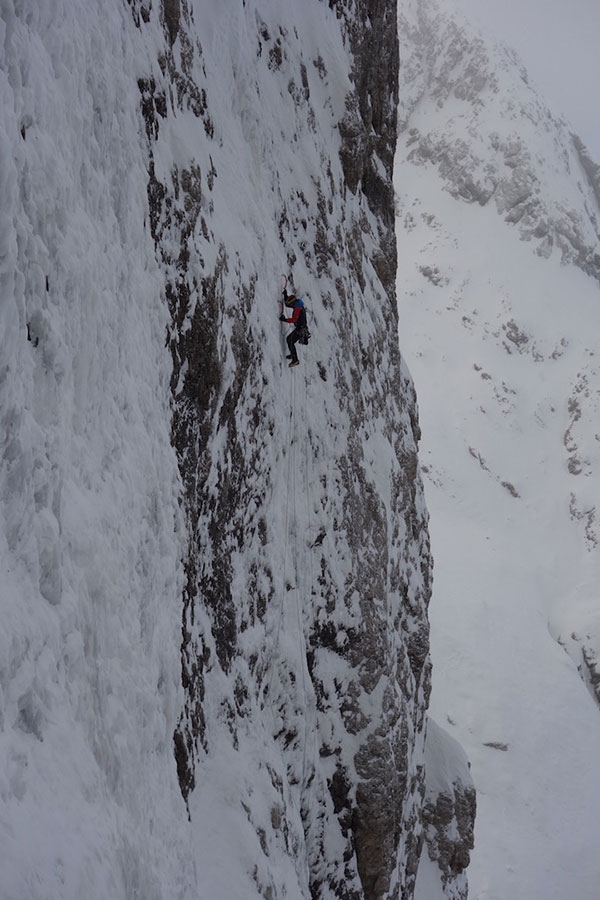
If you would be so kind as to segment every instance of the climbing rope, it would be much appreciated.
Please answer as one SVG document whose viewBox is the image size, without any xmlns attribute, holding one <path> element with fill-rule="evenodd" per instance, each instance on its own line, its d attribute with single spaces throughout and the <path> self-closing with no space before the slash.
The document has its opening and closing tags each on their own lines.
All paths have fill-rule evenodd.
<svg viewBox="0 0 600 900">
<path fill-rule="evenodd" d="M 307 571 L 306 558 L 307 538 L 310 534 L 309 519 L 309 511 L 307 506 L 306 513 L 306 532 L 302 533 L 296 541 L 297 547 L 300 543 L 303 549 L 301 563 L 302 579 L 302 587 L 298 590 L 296 608 L 297 606 L 298 634 L 300 664 L 301 670 L 302 692 L 304 711 L 304 733 L 302 763 L 302 791 L 306 783 L 306 762 L 309 725 L 309 718 L 306 714 L 308 704 L 306 646 L 304 630 L 304 612 L 307 594 Z M 306 402 L 306 373 L 304 379 L 303 402 L 303 423 L 305 435 L 307 431 Z M 305 491 L 308 492 L 308 469 L 306 453 L 304 459 L 304 477 Z M 306 448 L 306 440 L 303 444 Z M 297 552 L 297 557 L 301 555 Z M 308 583 L 312 586 L 312 581 Z"/>
<path fill-rule="evenodd" d="M 311 611 L 315 585 L 313 563 L 311 494 L 312 474 L 312 449 L 310 439 L 311 433 L 308 425 L 307 406 L 309 379 L 306 371 L 303 395 L 303 416 L 306 438 L 304 442 L 304 483 L 306 534 L 302 536 L 304 550 L 303 555 L 303 572 L 307 575 L 308 585 L 302 592 L 303 606 L 303 612 L 308 601 Z M 311 677 L 308 669 L 306 640 L 299 602 L 299 634 L 301 645 L 302 678 L 305 710 L 308 710 L 309 700 L 309 693 L 307 685 L 311 683 Z M 310 717 L 305 714 L 305 733 L 303 757 L 303 787 L 306 782 L 307 754 L 310 735 L 309 724 Z M 316 750 L 316 731 L 313 731 L 311 761 L 312 769 L 316 768 L 315 758 Z"/>
<path fill-rule="evenodd" d="M 274 670 L 274 660 L 278 654 L 281 628 L 286 594 L 288 587 L 288 563 L 289 529 L 290 482 L 293 469 L 293 460 L 294 452 L 293 448 L 294 432 L 295 378 L 291 378 L 289 403 L 290 407 L 288 421 L 287 454 L 288 461 L 287 468 L 284 522 L 284 547 L 283 580 L 280 603 L 278 613 L 275 639 L 268 665 L 270 669 L 267 696 L 271 699 Z"/>
<path fill-rule="evenodd" d="M 297 624 L 299 674 L 298 685 L 301 690 L 296 698 L 297 713 L 304 719 L 304 734 L 302 742 L 302 762 L 301 789 L 303 793 L 307 780 L 307 759 L 310 736 L 310 718 L 304 713 L 308 708 L 308 701 L 310 676 L 306 655 L 306 643 L 304 631 L 304 613 L 309 591 L 312 597 L 313 585 L 313 571 L 312 552 L 310 548 L 310 526 L 311 512 L 310 503 L 309 464 L 311 452 L 310 444 L 303 438 L 303 444 L 306 448 L 303 460 L 297 450 L 300 428 L 307 432 L 307 390 L 308 374 L 305 370 L 301 402 L 301 416 L 296 415 L 296 398 L 298 374 L 291 372 L 290 382 L 287 446 L 287 468 L 284 525 L 284 545 L 283 578 L 275 635 L 268 665 L 269 672 L 267 694 L 270 704 L 273 697 L 273 687 L 286 601 L 289 592 L 288 576 L 291 575 L 289 553 L 293 553 L 294 588 Z M 304 481 L 304 488 L 299 497 L 305 496 L 305 531 L 300 528 L 298 517 L 299 510 L 298 481 Z M 311 756 L 313 769 L 315 764 L 316 743 L 313 743 Z M 302 472 L 298 467 L 302 462 Z"/>
</svg>

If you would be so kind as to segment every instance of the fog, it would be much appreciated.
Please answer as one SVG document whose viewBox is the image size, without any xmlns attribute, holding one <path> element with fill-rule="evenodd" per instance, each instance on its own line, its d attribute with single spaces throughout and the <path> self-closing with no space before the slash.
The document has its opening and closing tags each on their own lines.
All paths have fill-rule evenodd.
<svg viewBox="0 0 600 900">
<path fill-rule="evenodd" d="M 600 36 L 600 3 L 596 0 L 440 0 L 443 8 L 460 8 L 474 24 L 513 47 L 521 58 L 530 76 L 530 80 L 542 93 L 554 113 L 562 114 L 588 146 L 596 160 L 600 162 L 600 127 L 597 96 L 600 79 L 600 55 L 598 51 L 598 40 Z"/>
</svg>

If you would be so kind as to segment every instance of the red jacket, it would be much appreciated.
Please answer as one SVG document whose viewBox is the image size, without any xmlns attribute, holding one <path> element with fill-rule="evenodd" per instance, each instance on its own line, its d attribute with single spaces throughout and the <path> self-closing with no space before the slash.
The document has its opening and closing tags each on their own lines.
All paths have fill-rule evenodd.
<svg viewBox="0 0 600 900">
<path fill-rule="evenodd" d="M 305 314 L 303 317 L 304 309 L 304 304 L 301 299 L 297 299 L 295 303 L 293 308 L 293 312 L 291 317 L 286 317 L 285 320 L 286 323 L 293 324 L 297 327 L 302 324 L 306 324 Z M 305 321 L 298 321 L 302 318 Z"/>
</svg>

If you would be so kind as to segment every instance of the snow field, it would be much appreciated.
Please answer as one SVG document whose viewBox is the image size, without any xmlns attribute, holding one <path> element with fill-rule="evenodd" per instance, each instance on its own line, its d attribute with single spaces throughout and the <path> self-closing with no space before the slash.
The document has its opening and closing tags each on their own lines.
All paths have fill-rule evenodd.
<svg viewBox="0 0 600 900">
<path fill-rule="evenodd" d="M 569 513 L 572 494 L 583 510 L 597 503 L 598 444 L 592 439 L 598 401 L 598 370 L 591 354 L 590 336 L 599 331 L 598 286 L 578 270 L 536 256 L 492 209 L 462 205 L 444 193 L 432 170 L 399 167 L 396 180 L 400 191 L 399 256 L 400 339 L 417 387 L 423 436 L 421 447 L 435 567 L 431 642 L 434 671 L 431 713 L 467 750 L 478 795 L 475 847 L 469 872 L 470 896 L 482 900 L 519 896 L 542 900 L 568 896 L 594 900 L 599 876 L 593 824 L 600 799 L 597 759 L 600 736 L 599 713 L 573 662 L 556 641 L 578 626 L 581 609 L 592 607 L 598 570 L 595 546 L 586 537 L 584 525 Z M 578 444 L 586 446 L 584 476 L 570 473 L 564 436 L 569 423 L 569 401 L 583 371 L 589 387 L 581 401 Z M 435 265 L 444 279 L 433 285 L 419 268 Z M 582 582 L 588 587 L 578 605 L 572 596 Z M 410 211 L 411 229 L 403 227 Z"/>
</svg>

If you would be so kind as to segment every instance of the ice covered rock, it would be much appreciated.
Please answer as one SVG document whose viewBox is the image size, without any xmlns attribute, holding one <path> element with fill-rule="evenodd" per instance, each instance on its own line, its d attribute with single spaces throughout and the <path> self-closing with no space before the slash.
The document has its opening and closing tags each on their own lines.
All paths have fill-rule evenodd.
<svg viewBox="0 0 600 900">
<path fill-rule="evenodd" d="M 474 844 L 474 827 L 476 811 L 476 793 L 465 752 L 449 734 L 430 718 L 428 722 L 425 749 L 426 772 L 423 817 L 425 829 L 425 849 L 430 859 L 437 864 L 445 897 L 455 900 L 467 900 L 468 888 L 466 872 Z"/>
</svg>

